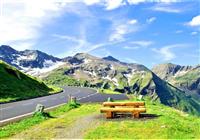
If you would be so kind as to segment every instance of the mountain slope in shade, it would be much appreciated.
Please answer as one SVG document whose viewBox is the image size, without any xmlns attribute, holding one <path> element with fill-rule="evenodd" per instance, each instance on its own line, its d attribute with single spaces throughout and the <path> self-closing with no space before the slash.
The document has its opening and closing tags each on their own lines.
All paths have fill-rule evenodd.
<svg viewBox="0 0 200 140">
<path fill-rule="evenodd" d="M 194 66 L 183 66 L 172 64 L 160 64 L 162 65 L 158 65 L 153 68 L 152 71 L 158 75 L 161 78 L 168 81 L 170 83 L 180 88 L 186 92 L 187 93 L 195 93 L 200 95 L 200 65 Z M 199 97 L 200 99 L 200 96 Z"/>
<path fill-rule="evenodd" d="M 35 79 L 24 74 L 15 68 L 9 65 L 2 61 L 0 61 L 0 102 L 6 102 L 14 100 L 18 100 L 31 98 L 41 96 L 47 95 L 52 92 L 54 92 L 55 91 L 51 88 L 50 88 L 42 82 Z"/>
<path fill-rule="evenodd" d="M 1 45 L 3 46 L 0 46 L 0 60 L 2 60 L 11 65 L 14 66 L 19 69 L 26 73 L 33 75 L 37 75 L 44 72 L 50 71 L 58 67 L 63 64 L 62 60 L 58 58 L 52 56 L 37 50 L 31 50 L 19 51 L 15 50 L 9 46 L 5 45 Z"/>
<path fill-rule="evenodd" d="M 186 96 L 186 94 L 181 90 L 164 81 L 157 76 L 150 70 L 144 66 L 139 64 L 131 64 L 107 60 L 92 56 L 88 54 L 83 53 L 79 53 L 72 57 L 68 58 L 68 64 L 57 69 L 49 73 L 44 79 L 47 83 L 56 84 L 67 84 L 74 83 L 79 85 L 99 88 L 103 89 L 107 89 L 124 93 L 139 95 L 143 95 L 147 97 L 151 98 L 152 101 L 158 101 L 166 105 L 180 109 L 180 110 L 199 115 L 200 113 L 200 106 L 197 102 L 190 98 Z"/>
</svg>

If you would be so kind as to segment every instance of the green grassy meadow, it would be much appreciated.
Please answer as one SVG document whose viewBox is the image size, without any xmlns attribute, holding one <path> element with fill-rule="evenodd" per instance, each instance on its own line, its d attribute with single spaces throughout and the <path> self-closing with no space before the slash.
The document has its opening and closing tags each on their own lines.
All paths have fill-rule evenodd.
<svg viewBox="0 0 200 140">
<path fill-rule="evenodd" d="M 169 107 L 167 107 L 158 103 L 151 103 L 150 101 L 146 101 L 147 113 L 152 117 L 142 117 L 139 119 L 127 118 L 109 119 L 105 119 L 103 115 L 99 112 L 101 105 L 99 104 L 84 104 L 80 107 L 72 110 L 66 105 L 60 107 L 49 113 L 54 118 L 43 119 L 45 118 L 28 118 L 19 122 L 8 125 L 1 128 L 0 138 L 14 138 L 37 139 L 66 138 L 69 138 L 70 134 L 66 135 L 67 133 L 71 133 L 72 130 L 76 130 L 75 138 L 79 138 L 92 139 L 195 139 L 200 139 L 200 118 L 198 117 L 187 114 Z M 77 122 L 78 124 L 78 130 L 77 127 Z M 78 136 L 81 135 L 81 137 Z"/>
<path fill-rule="evenodd" d="M 157 115 L 157 117 L 136 119 L 129 119 L 125 120 L 121 119 L 119 120 L 115 120 L 103 121 L 97 128 L 88 130 L 88 131 L 84 138 L 89 139 L 195 139 L 193 138 L 198 139 L 200 138 L 200 118 L 198 117 L 192 116 L 166 106 L 158 104 L 153 104 L 149 103 L 146 105 L 147 109 L 147 113 Z"/>
</svg>

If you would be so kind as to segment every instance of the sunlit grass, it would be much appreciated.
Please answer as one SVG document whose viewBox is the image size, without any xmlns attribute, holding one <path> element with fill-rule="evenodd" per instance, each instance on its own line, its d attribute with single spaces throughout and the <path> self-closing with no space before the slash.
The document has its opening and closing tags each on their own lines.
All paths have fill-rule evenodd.
<svg viewBox="0 0 200 140">
<path fill-rule="evenodd" d="M 200 138 L 200 118 L 186 114 L 177 110 L 165 106 L 158 103 L 154 104 L 153 105 L 150 101 L 146 102 L 147 112 L 149 114 L 153 114 L 158 116 L 154 118 L 141 119 L 137 120 L 130 119 L 132 120 L 121 120 L 111 121 L 113 120 L 108 121 L 104 121 L 96 128 L 95 129 L 91 128 L 86 135 L 85 138 L 90 139 L 115 139 L 119 138 L 124 139 L 158 139 L 156 138 L 163 139 L 179 139 L 183 138 L 187 139 L 196 138 Z"/>
</svg>

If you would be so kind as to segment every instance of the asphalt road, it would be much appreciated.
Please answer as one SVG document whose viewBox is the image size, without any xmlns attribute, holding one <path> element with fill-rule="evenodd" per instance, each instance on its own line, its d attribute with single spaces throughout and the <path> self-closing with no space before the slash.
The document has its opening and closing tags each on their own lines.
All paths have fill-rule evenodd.
<svg viewBox="0 0 200 140">
<path fill-rule="evenodd" d="M 53 95 L 36 98 L 27 100 L 10 103 L 2 104 L 0 104 L 0 122 L 6 121 L 6 120 L 10 119 L 29 113 L 34 112 L 35 108 L 37 104 L 41 104 L 45 106 L 45 108 L 48 108 L 57 106 L 64 103 L 68 102 L 68 96 L 69 94 L 77 98 L 77 100 L 81 103 L 98 102 L 102 102 L 106 101 L 109 96 L 115 100 L 121 100 L 128 99 L 126 95 L 120 94 L 121 95 L 111 94 L 98 94 L 95 90 L 86 88 L 74 87 L 64 87 L 64 91 L 61 93 Z"/>
</svg>

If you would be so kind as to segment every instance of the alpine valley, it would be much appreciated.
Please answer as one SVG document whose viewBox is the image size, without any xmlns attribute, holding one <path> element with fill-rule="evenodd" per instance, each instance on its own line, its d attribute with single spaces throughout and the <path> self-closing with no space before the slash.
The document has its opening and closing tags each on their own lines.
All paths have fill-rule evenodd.
<svg viewBox="0 0 200 140">
<path fill-rule="evenodd" d="M 82 86 L 96 88 L 100 92 L 111 92 L 123 94 L 126 93 L 132 95 L 144 95 L 145 98 L 149 98 L 153 102 L 159 102 L 165 105 L 170 106 L 185 112 L 193 114 L 200 115 L 200 66 L 183 66 L 172 64 L 161 64 L 156 66 L 151 70 L 140 64 L 120 62 L 120 61 L 110 56 L 99 58 L 86 53 L 79 53 L 73 56 L 62 58 L 58 58 L 47 54 L 37 50 L 33 50 L 17 51 L 9 46 L 3 45 L 0 48 L 0 60 L 1 60 L 15 67 L 19 70 L 29 75 L 41 78 L 47 84 L 59 86 L 67 85 L 72 86 Z"/>
</svg>

